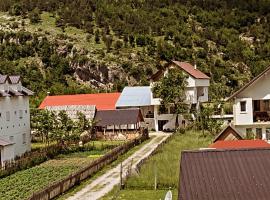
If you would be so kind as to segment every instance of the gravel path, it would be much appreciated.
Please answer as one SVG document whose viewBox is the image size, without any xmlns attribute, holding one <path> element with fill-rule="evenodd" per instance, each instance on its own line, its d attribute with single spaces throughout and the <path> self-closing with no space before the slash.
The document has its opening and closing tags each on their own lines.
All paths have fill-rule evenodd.
<svg viewBox="0 0 270 200">
<path fill-rule="evenodd" d="M 120 167 L 121 163 L 115 167 L 109 170 L 104 174 L 99 177 L 92 182 L 81 190 L 76 193 L 72 196 L 67 199 L 68 200 L 96 200 L 100 198 L 112 190 L 115 185 L 120 184 Z M 159 144 L 168 138 L 170 134 L 168 134 L 156 132 L 157 133 L 150 134 L 155 136 L 152 140 L 143 146 L 137 151 L 125 160 L 124 160 L 122 164 L 123 168 L 123 177 L 125 177 L 129 168 L 132 162 L 132 168 L 135 169 L 137 164 L 143 159 L 147 157 L 155 150 L 158 145 Z"/>
</svg>

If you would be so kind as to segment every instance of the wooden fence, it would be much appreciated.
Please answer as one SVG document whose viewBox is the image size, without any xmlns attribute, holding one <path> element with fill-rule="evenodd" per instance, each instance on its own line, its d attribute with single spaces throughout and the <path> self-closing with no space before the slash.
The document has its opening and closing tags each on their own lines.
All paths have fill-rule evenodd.
<svg viewBox="0 0 270 200">
<path fill-rule="evenodd" d="M 46 188 L 40 191 L 33 194 L 32 195 L 29 199 L 30 200 L 49 200 L 55 198 L 55 197 L 60 195 L 76 185 L 77 185 L 84 180 L 90 177 L 102 168 L 115 160 L 121 155 L 126 152 L 133 147 L 139 144 L 144 141 L 149 137 L 147 133 L 143 133 L 140 137 L 133 140 L 115 148 L 100 158 L 94 161 L 88 166 L 82 169 L 75 173 L 74 173 L 62 180 L 54 183 Z"/>
</svg>

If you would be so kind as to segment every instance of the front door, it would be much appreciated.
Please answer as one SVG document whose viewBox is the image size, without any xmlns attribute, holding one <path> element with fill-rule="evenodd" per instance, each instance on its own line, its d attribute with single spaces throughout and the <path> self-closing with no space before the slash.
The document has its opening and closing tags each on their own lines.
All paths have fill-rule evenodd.
<svg viewBox="0 0 270 200">
<path fill-rule="evenodd" d="M 158 131 L 163 131 L 163 126 L 169 121 L 167 120 L 158 120 Z"/>
</svg>

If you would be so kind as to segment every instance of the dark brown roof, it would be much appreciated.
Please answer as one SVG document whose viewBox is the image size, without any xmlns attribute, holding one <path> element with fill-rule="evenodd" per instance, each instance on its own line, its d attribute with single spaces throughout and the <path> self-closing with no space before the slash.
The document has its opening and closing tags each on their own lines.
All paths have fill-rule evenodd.
<svg viewBox="0 0 270 200">
<path fill-rule="evenodd" d="M 169 64 L 174 64 L 187 73 L 193 77 L 197 79 L 211 79 L 208 76 L 199 70 L 197 69 L 189 63 L 188 62 L 172 61 L 164 68 L 166 68 L 171 65 Z M 156 80 L 159 79 L 164 72 L 166 70 L 162 69 L 164 70 L 160 70 L 151 77 L 152 80 Z"/>
<path fill-rule="evenodd" d="M 95 117 L 95 121 L 97 122 L 96 126 L 118 125 L 134 124 L 144 121 L 140 109 L 119 109 L 115 110 L 98 110 Z"/>
<path fill-rule="evenodd" d="M 5 139 L 0 138 L 0 146 L 6 146 L 14 144 L 14 143 L 11 142 Z"/>
<path fill-rule="evenodd" d="M 269 200 L 270 176 L 269 170 L 270 166 L 270 148 L 261 148 L 259 149 L 250 149 L 216 150 L 192 151 L 184 151 L 181 156 L 180 177 L 180 184 L 178 198 L 180 200 L 253 200 L 257 199 L 264 200 Z"/>
<path fill-rule="evenodd" d="M 227 101 L 230 100 L 235 97 L 247 88 L 258 80 L 263 77 L 263 75 L 267 74 L 270 70 L 270 66 L 268 67 L 261 73 L 249 82 L 246 84 L 241 88 L 230 96 L 227 100 Z"/>
<path fill-rule="evenodd" d="M 221 138 L 223 136 L 224 136 L 225 133 L 226 135 L 229 130 L 231 134 L 232 133 L 237 139 L 242 140 L 243 138 L 239 132 L 234 128 L 231 126 L 229 125 L 221 131 L 215 138 L 213 142 L 215 142 Z"/>
</svg>

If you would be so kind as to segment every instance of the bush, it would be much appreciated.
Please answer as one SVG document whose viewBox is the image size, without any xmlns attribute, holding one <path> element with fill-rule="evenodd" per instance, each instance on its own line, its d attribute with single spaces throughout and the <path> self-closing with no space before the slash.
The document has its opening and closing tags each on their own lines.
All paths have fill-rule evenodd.
<svg viewBox="0 0 270 200">
<path fill-rule="evenodd" d="M 37 8 L 35 9 L 29 13 L 28 17 L 29 17 L 31 23 L 33 24 L 37 23 L 41 20 L 40 13 L 40 12 Z"/>
</svg>

